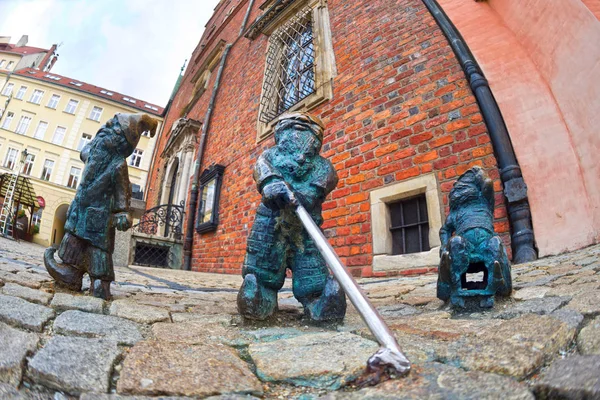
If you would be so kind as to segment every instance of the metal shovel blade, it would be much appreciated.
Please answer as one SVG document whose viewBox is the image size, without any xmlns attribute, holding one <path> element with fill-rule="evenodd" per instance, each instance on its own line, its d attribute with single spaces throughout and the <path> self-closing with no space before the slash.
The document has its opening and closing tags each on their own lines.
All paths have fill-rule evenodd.
<svg viewBox="0 0 600 400">
<path fill-rule="evenodd" d="M 320 230 L 304 207 L 297 202 L 295 211 L 307 231 L 312 238 L 331 270 L 334 276 L 377 340 L 382 347 L 367 361 L 367 372 L 372 375 L 368 384 L 377 384 L 383 375 L 406 375 L 410 370 L 410 363 L 401 350 L 395 338 L 378 312 L 369 301 L 345 266 L 344 266 L 335 252 Z"/>
</svg>

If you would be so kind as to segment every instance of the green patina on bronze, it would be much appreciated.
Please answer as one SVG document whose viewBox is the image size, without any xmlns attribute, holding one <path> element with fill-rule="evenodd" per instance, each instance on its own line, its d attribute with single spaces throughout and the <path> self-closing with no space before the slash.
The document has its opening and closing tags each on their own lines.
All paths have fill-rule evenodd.
<svg viewBox="0 0 600 400">
<path fill-rule="evenodd" d="M 510 266 L 505 248 L 500 238 L 495 233 L 493 224 L 494 204 L 494 192 L 492 182 L 482 169 L 476 166 L 465 172 L 456 182 L 450 193 L 450 212 L 440 232 L 441 246 L 440 253 L 441 257 L 437 287 L 437 297 L 445 301 L 450 300 L 453 305 L 465 308 L 465 297 L 479 297 L 481 307 L 493 307 L 495 295 L 508 296 L 512 290 L 512 284 Z M 483 281 L 469 281 L 466 276 L 483 272 Z"/>
<path fill-rule="evenodd" d="M 130 203 L 131 191 L 126 158 L 132 154 L 138 143 L 142 133 L 148 131 L 153 137 L 159 122 L 145 114 L 117 114 L 100 128 L 93 140 L 81 150 L 80 158 L 86 164 L 74 199 L 68 209 L 64 236 L 58 249 L 58 254 L 63 262 L 58 264 L 54 258 L 56 247 L 47 248 L 44 259 L 46 268 L 58 284 L 77 291 L 81 290 L 83 275 L 88 272 L 91 280 L 90 290 L 95 297 L 110 299 L 110 284 L 114 279 L 112 256 L 114 250 L 115 228 L 124 231 L 131 227 Z"/>
<path fill-rule="evenodd" d="M 346 301 L 344 293 L 337 282 L 329 274 L 326 263 L 294 212 L 293 205 L 295 200 L 303 205 L 318 225 L 322 223 L 322 205 L 326 197 L 337 186 L 338 178 L 331 162 L 319 155 L 323 134 L 323 126 L 320 120 L 307 114 L 292 113 L 281 116 L 275 129 L 276 146 L 265 151 L 259 158 L 255 166 L 254 177 L 262 197 L 247 244 L 247 251 L 243 267 L 244 281 L 238 295 L 238 309 L 243 316 L 253 319 L 267 319 L 277 308 L 277 293 L 283 286 L 287 269 L 293 272 L 293 295 L 303 304 L 306 315 L 313 320 L 322 321 L 343 319 L 346 309 Z"/>
</svg>

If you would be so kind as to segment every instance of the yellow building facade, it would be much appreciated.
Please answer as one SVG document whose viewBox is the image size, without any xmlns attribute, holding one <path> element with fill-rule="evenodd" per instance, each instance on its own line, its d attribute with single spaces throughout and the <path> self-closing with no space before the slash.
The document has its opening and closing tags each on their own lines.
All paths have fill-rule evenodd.
<svg viewBox="0 0 600 400">
<path fill-rule="evenodd" d="M 80 149 L 91 140 L 102 125 L 117 113 L 147 113 L 159 120 L 158 133 L 162 128 L 162 108 L 138 99 L 39 69 L 27 68 L 10 71 L 0 69 L 0 172 L 5 173 L 18 168 L 21 152 L 26 149 L 29 154 L 20 172 L 30 179 L 37 195 L 44 198 L 45 207 L 32 218 L 39 227 L 39 232 L 34 237 L 34 242 L 47 246 L 60 243 L 63 235 L 67 209 L 75 194 L 84 166 L 79 156 Z M 142 136 L 134 154 L 128 159 L 130 180 L 134 197 L 142 200 L 157 136 L 153 138 Z M 0 62 L 5 55 L 0 53 Z"/>
</svg>

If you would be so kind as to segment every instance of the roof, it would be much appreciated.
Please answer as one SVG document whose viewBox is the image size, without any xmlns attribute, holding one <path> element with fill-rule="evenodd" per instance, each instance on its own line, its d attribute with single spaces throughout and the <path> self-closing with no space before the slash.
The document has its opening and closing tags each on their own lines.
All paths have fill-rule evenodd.
<svg viewBox="0 0 600 400">
<path fill-rule="evenodd" d="M 29 178 L 23 176 L 19 176 L 17 185 L 15 189 L 15 193 L 14 202 L 19 201 L 21 205 L 30 206 L 34 206 L 35 208 L 39 208 L 39 204 L 37 200 L 37 196 Z M 0 187 L 0 196 L 5 197 L 8 186 L 8 182 L 2 178 L 2 187 Z M 5 173 L 0 175 L 0 179 L 2 177 L 8 177 L 12 174 Z"/>
<path fill-rule="evenodd" d="M 18 47 L 14 44 L 7 44 L 5 47 L 1 48 L 0 47 L 0 51 L 4 52 L 8 52 L 22 54 L 26 55 L 28 54 L 32 54 L 44 52 L 48 52 L 50 50 L 48 49 L 44 49 L 35 47 L 27 46 L 22 46 Z"/>
<path fill-rule="evenodd" d="M 18 75 L 47 82 L 56 85 L 83 92 L 137 109 L 153 115 L 162 116 L 164 108 L 142 100 L 110 90 L 50 72 L 46 72 L 32 68 L 26 68 L 13 72 L 13 75 Z"/>
</svg>

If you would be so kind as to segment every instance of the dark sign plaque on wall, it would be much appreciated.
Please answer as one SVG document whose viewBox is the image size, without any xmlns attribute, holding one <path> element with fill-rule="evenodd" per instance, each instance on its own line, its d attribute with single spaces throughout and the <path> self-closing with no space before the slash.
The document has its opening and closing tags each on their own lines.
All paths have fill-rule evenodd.
<svg viewBox="0 0 600 400">
<path fill-rule="evenodd" d="M 216 230 L 218 223 L 218 213 L 220 192 L 223 174 L 225 167 L 221 165 L 213 165 L 204 171 L 200 178 L 199 203 L 196 224 L 196 230 L 199 234 Z"/>
</svg>

